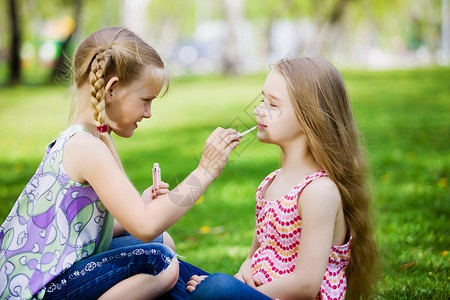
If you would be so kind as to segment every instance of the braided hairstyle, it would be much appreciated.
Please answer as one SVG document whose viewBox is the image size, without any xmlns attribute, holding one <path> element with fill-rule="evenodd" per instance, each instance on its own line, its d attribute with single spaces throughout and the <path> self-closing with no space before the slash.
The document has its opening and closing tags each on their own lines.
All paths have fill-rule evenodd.
<svg viewBox="0 0 450 300">
<path fill-rule="evenodd" d="M 92 96 L 90 100 L 91 101 L 94 120 L 97 126 L 103 126 L 105 119 L 105 78 L 104 78 L 106 67 L 111 61 L 111 51 L 112 50 L 108 49 L 104 51 L 97 53 L 92 60 L 89 74 L 90 94 Z"/>
<path fill-rule="evenodd" d="M 74 72 L 74 88 L 78 89 L 88 84 L 90 88 L 90 101 L 92 109 L 93 118 L 96 126 L 100 127 L 106 125 L 105 110 L 105 86 L 109 79 L 115 76 L 119 78 L 121 84 L 126 84 L 134 80 L 140 72 L 144 66 L 153 66 L 155 80 L 159 80 L 161 84 L 165 84 L 166 88 L 163 94 L 166 94 L 169 84 L 169 78 L 160 55 L 150 46 L 135 34 L 127 29 L 119 27 L 108 27 L 95 32 L 88 36 L 79 46 L 76 52 L 72 63 Z M 111 136 L 108 132 L 103 132 L 99 130 L 100 138 L 108 147 L 112 153 L 120 167 L 123 169 L 118 154 Z M 74 112 L 74 105 L 72 105 L 71 116 Z"/>
</svg>

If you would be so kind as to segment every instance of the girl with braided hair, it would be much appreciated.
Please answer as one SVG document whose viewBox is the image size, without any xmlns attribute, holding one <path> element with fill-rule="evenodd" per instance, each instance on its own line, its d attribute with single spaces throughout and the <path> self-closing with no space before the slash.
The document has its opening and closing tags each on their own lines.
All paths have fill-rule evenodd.
<svg viewBox="0 0 450 300">
<path fill-rule="evenodd" d="M 178 277 L 178 264 L 170 237 L 164 232 L 188 211 L 213 180 L 220 175 L 232 150 L 240 143 L 236 130 L 217 128 L 208 138 L 199 165 L 176 189 L 176 195 L 172 196 L 168 184 L 162 182 L 155 188 L 149 187 L 141 196 L 127 178 L 110 134 L 113 132 L 122 137 L 131 137 L 142 119 L 151 117 L 151 104 L 156 97 L 167 92 L 169 80 L 164 64 L 157 52 L 133 33 L 123 28 L 113 27 L 100 30 L 87 37 L 78 47 L 73 61 L 75 100 L 79 110 L 72 109 L 71 125 L 48 145 L 43 160 L 0 228 L 0 299 L 153 299 L 163 294 L 174 286 Z M 196 181 L 197 193 L 191 193 L 191 181 Z M 182 206 L 175 200 L 183 196 Z M 125 231 L 131 235 L 122 235 Z"/>
</svg>

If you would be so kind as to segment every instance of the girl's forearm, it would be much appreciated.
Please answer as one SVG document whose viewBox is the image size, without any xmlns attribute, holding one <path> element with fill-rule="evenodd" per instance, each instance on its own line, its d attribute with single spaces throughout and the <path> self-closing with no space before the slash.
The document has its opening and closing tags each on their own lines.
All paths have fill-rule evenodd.
<svg viewBox="0 0 450 300">
<path fill-rule="evenodd" d="M 144 214 L 145 223 L 141 225 L 137 232 L 133 234 L 138 238 L 144 241 L 150 241 L 166 230 L 182 217 L 195 203 L 205 191 L 210 184 L 214 181 L 215 177 L 206 170 L 200 167 L 198 167 L 191 173 L 177 186 L 167 194 L 158 197 L 145 205 Z"/>
<path fill-rule="evenodd" d="M 128 231 L 134 236 L 144 241 L 150 241 L 166 230 L 184 215 L 194 204 L 207 188 L 221 173 L 227 162 L 232 150 L 239 145 L 239 137 L 237 133 L 234 129 L 225 129 L 218 127 L 213 132 L 206 141 L 203 153 L 197 168 L 190 174 L 176 187 L 168 193 L 160 196 L 146 204 L 142 202 L 132 201 L 139 206 L 128 210 L 133 212 L 133 220 L 128 220 L 128 226 L 133 229 Z M 127 215 L 120 208 L 116 207 L 118 214 Z M 136 192 L 135 190 L 129 193 L 130 195 Z M 127 228 L 127 224 L 123 223 L 122 224 Z"/>
<path fill-rule="evenodd" d="M 319 291 L 319 288 L 313 284 L 309 284 L 308 278 L 299 278 L 298 274 L 293 273 L 284 276 L 281 278 L 257 287 L 256 289 L 262 293 L 272 298 L 276 298 L 281 300 L 300 299 L 312 299 L 316 297 Z"/>
</svg>

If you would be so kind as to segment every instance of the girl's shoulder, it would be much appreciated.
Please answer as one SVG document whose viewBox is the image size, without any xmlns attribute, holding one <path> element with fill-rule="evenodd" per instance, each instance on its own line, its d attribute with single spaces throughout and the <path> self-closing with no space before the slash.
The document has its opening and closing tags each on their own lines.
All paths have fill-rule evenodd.
<svg viewBox="0 0 450 300">
<path fill-rule="evenodd" d="M 65 152 L 70 156 L 74 155 L 79 158 L 83 158 L 84 160 L 88 160 L 91 158 L 96 160 L 100 159 L 105 156 L 110 155 L 110 152 L 107 146 L 103 141 L 89 133 L 82 132 L 78 132 L 70 137 L 66 143 Z"/>
<path fill-rule="evenodd" d="M 71 134 L 66 138 L 68 139 L 67 144 L 77 145 L 81 150 L 82 146 L 83 148 L 91 146 L 98 146 L 104 144 L 100 139 L 92 135 L 91 133 L 83 131 L 79 131 Z"/>
<path fill-rule="evenodd" d="M 92 135 L 86 128 L 80 125 L 71 125 L 63 131 L 59 133 L 59 134 L 57 137 L 51 144 L 59 141 L 64 143 L 68 140 L 74 135 L 82 132 L 86 134 Z"/>
<path fill-rule="evenodd" d="M 341 204 L 341 195 L 338 187 L 334 181 L 328 176 L 318 176 L 308 182 L 308 183 L 304 188 L 298 199 L 299 203 L 311 202 L 312 205 L 322 207 L 326 207 L 330 205 L 339 207 Z"/>
<path fill-rule="evenodd" d="M 106 144 L 98 138 L 87 132 L 80 131 L 73 134 L 68 139 L 64 148 L 63 163 L 67 173 L 72 180 L 76 182 L 82 183 L 86 182 L 90 172 L 96 169 L 103 169 L 113 161 L 114 162 L 112 155 Z"/>
</svg>

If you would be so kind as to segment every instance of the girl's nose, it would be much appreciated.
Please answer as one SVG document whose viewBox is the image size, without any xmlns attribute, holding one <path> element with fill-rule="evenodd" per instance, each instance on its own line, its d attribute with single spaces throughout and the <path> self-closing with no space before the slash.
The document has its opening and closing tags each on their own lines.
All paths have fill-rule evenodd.
<svg viewBox="0 0 450 300">
<path fill-rule="evenodd" d="M 253 112 L 254 112 L 255 116 L 258 116 L 263 117 L 264 115 L 264 108 L 263 110 L 261 106 L 264 104 L 262 103 L 256 107 Z"/>
<path fill-rule="evenodd" d="M 150 118 L 152 116 L 151 111 L 151 106 L 149 102 L 148 105 L 147 103 L 144 110 L 144 114 L 143 117 L 146 118 Z"/>
</svg>

